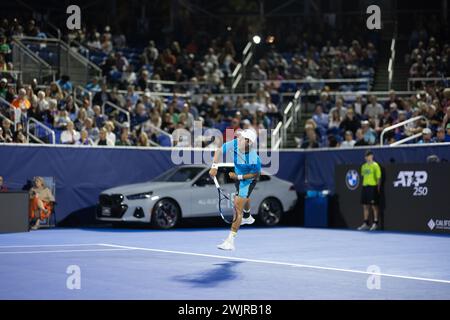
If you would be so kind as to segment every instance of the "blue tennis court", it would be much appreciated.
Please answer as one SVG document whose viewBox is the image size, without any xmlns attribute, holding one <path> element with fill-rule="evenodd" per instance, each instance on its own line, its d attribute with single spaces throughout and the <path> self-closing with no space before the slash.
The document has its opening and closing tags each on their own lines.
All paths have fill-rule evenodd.
<svg viewBox="0 0 450 320">
<path fill-rule="evenodd" d="M 281 299 L 450 299 L 450 237 L 382 232 L 371 233 L 341 230 L 296 228 L 292 227 L 266 228 L 247 228 L 241 230 L 236 240 L 236 251 L 226 252 L 216 249 L 216 245 L 227 235 L 228 231 L 222 228 L 180 229 L 169 231 L 106 229 L 62 229 L 44 230 L 28 233 L 0 234 L 0 299 L 262 299 L 266 300 Z M 70 266 L 76 266 L 79 271 L 79 289 L 67 289 Z"/>
</svg>

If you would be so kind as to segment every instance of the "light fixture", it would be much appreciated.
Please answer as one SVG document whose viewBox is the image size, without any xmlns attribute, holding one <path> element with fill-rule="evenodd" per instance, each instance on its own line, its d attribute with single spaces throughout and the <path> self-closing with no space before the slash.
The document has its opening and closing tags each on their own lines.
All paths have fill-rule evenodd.
<svg viewBox="0 0 450 320">
<path fill-rule="evenodd" d="M 261 41 L 261 37 L 258 35 L 254 35 L 252 39 L 255 44 L 259 44 Z"/>
</svg>

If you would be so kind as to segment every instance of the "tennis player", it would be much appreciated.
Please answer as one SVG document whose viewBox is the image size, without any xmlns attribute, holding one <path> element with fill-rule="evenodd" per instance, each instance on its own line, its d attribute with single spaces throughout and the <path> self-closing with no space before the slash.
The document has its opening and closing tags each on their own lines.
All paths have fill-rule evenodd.
<svg viewBox="0 0 450 320">
<path fill-rule="evenodd" d="M 234 240 L 241 224 L 251 224 L 255 221 L 250 212 L 250 196 L 255 186 L 261 171 L 261 162 L 256 150 L 257 135 L 253 129 L 244 129 L 240 134 L 238 138 L 224 144 L 221 148 L 217 149 L 215 153 L 212 167 L 209 174 L 216 177 L 218 165 L 217 165 L 223 154 L 228 155 L 233 157 L 234 167 L 234 172 L 229 173 L 230 178 L 235 180 L 236 194 L 234 201 L 235 212 L 236 216 L 231 228 L 229 235 L 222 244 L 218 245 L 218 248 L 224 250 L 234 250 Z"/>
</svg>

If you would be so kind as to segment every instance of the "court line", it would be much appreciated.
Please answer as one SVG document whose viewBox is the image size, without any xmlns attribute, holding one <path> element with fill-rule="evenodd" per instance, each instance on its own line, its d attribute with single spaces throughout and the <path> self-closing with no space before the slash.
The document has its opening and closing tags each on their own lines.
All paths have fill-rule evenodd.
<svg viewBox="0 0 450 320">
<path fill-rule="evenodd" d="M 47 253 L 62 253 L 83 252 L 97 252 L 118 251 L 128 251 L 133 250 L 135 249 L 125 248 L 116 248 L 114 249 L 84 249 L 64 250 L 54 250 L 26 251 L 20 251 L 0 252 L 0 255 L 7 254 L 28 254 Z"/>
<path fill-rule="evenodd" d="M 18 245 L 4 246 L 0 246 L 0 249 L 5 248 L 25 248 L 44 247 L 66 247 L 89 246 L 97 246 L 100 244 L 96 243 L 92 243 L 94 244 L 53 244 L 35 245 Z"/>
<path fill-rule="evenodd" d="M 275 261 L 245 258 L 215 255 L 188 252 L 157 249 L 137 247 L 126 246 L 111 244 L 107 244 L 99 243 L 98 245 L 117 248 L 121 248 L 133 250 L 138 250 L 154 252 L 167 253 L 177 254 L 184 255 L 205 257 L 221 259 L 226 259 L 240 261 L 275 265 L 288 266 L 302 268 L 331 271 L 351 273 L 370 275 L 372 276 L 375 275 L 387 277 L 404 279 L 422 281 L 441 283 L 450 284 L 450 280 L 446 280 L 429 278 L 418 277 L 399 275 L 383 273 L 374 273 L 365 271 L 330 267 L 326 267 L 302 264 Z"/>
</svg>

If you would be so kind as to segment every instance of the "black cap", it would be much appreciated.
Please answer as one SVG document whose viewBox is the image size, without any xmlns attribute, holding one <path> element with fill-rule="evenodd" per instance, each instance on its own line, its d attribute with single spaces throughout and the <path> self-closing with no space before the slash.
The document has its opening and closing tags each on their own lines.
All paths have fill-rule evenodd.
<svg viewBox="0 0 450 320">
<path fill-rule="evenodd" d="M 365 155 L 366 156 L 373 155 L 373 152 L 370 150 L 366 150 Z"/>
</svg>

